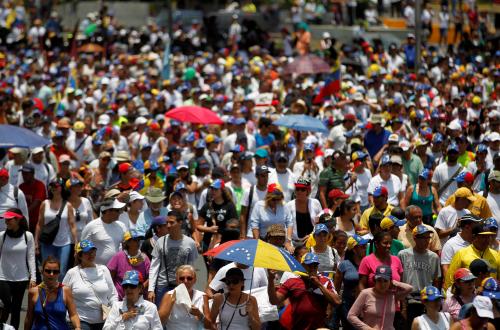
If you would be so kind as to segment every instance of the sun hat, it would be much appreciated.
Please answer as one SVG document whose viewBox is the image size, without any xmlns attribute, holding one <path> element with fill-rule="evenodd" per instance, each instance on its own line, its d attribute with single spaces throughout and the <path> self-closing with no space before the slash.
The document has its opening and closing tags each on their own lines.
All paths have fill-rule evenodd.
<svg viewBox="0 0 500 330">
<path fill-rule="evenodd" d="M 286 232 L 285 227 L 281 224 L 274 224 L 268 227 L 266 235 L 269 237 L 286 237 Z"/>
<path fill-rule="evenodd" d="M 115 199 L 111 202 L 112 201 L 104 202 L 101 206 L 101 211 L 105 211 L 111 209 L 121 209 L 125 207 L 126 205 L 126 204 L 121 202 L 117 199 Z"/>
<path fill-rule="evenodd" d="M 147 194 L 146 193 L 145 199 L 152 203 L 158 203 L 164 201 L 166 197 L 164 196 L 163 191 L 159 188 L 154 187 L 150 189 L 149 190 Z"/>
</svg>

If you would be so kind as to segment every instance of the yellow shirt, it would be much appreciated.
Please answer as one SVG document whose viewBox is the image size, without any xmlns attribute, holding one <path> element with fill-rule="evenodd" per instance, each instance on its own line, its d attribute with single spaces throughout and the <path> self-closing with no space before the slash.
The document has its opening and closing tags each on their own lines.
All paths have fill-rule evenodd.
<svg viewBox="0 0 500 330">
<path fill-rule="evenodd" d="M 486 218 L 492 217 L 492 213 L 486 199 L 482 195 L 475 193 L 474 192 L 474 197 L 477 199 L 469 205 L 468 210 L 474 215 L 479 217 L 483 219 L 488 219 Z M 455 200 L 455 196 L 453 193 L 447 200 L 445 206 L 452 205 L 454 204 Z"/>
<path fill-rule="evenodd" d="M 151 182 L 148 175 L 144 179 L 144 188 L 139 191 L 140 194 L 144 196 L 148 193 L 150 188 L 151 188 Z M 158 188 L 162 190 L 163 190 L 164 186 L 164 183 L 161 178 L 157 177 L 153 186 L 152 187 Z"/>
<path fill-rule="evenodd" d="M 453 284 L 454 280 L 454 274 L 457 269 L 462 268 L 468 268 L 473 260 L 478 259 L 483 259 L 487 261 L 491 267 L 492 271 L 489 275 L 494 278 L 499 279 L 500 269 L 500 257 L 499 252 L 489 248 L 482 252 L 478 250 L 471 244 L 470 246 L 460 249 L 455 255 L 452 259 L 447 272 L 444 285 L 445 290 Z"/>
<path fill-rule="evenodd" d="M 372 206 L 364 211 L 360 219 L 360 225 L 362 229 L 369 230 L 369 219 L 370 215 L 375 214 L 377 213 L 382 214 L 379 210 L 374 207 L 376 206 Z M 388 205 L 384 212 L 383 213 L 384 216 L 388 216 L 392 212 L 393 206 L 389 204 Z"/>
</svg>

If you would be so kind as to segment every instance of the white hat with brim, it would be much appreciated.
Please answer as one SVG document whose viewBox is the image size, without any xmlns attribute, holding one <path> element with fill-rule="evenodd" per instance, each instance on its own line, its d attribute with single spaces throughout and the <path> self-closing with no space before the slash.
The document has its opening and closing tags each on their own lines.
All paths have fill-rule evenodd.
<svg viewBox="0 0 500 330">
<path fill-rule="evenodd" d="M 101 211 L 109 210 L 110 209 L 121 209 L 125 207 L 126 205 L 126 204 L 119 201 L 118 199 L 114 199 L 112 203 L 105 203 L 105 204 L 101 206 Z"/>
</svg>

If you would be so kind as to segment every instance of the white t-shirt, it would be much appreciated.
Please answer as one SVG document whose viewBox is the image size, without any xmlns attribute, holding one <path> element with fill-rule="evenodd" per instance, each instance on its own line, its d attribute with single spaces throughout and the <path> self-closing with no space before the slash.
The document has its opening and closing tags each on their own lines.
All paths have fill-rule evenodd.
<svg viewBox="0 0 500 330">
<path fill-rule="evenodd" d="M 330 147 L 336 150 L 344 150 L 346 145 L 346 138 L 344 135 L 347 131 L 343 125 L 339 124 L 331 129 L 329 134 L 328 136 L 328 140 L 334 144 Z"/>
<path fill-rule="evenodd" d="M 80 240 L 82 231 L 83 229 L 89 222 L 93 220 L 93 211 L 92 206 L 90 200 L 85 197 L 81 197 L 81 202 L 78 208 L 79 209 L 74 208 L 75 217 L 75 221 L 77 229 L 77 236 L 78 240 Z M 80 221 L 76 221 L 78 220 L 77 215 L 77 209 L 80 217 Z"/>
<path fill-rule="evenodd" d="M 500 194 L 495 194 L 491 192 L 489 192 L 487 197 L 487 201 L 488 205 L 489 206 L 493 216 L 497 221 L 500 221 Z M 497 239 L 499 239 L 500 241 L 500 231 L 498 231 L 497 234 Z"/>
<path fill-rule="evenodd" d="M 77 265 L 68 271 L 63 280 L 63 284 L 71 289 L 78 314 L 81 320 L 92 324 L 103 322 L 102 317 L 101 304 L 111 305 L 119 299 L 108 268 L 104 265 L 97 264 L 96 267 L 81 268 Z"/>
<path fill-rule="evenodd" d="M 403 192 L 403 188 L 400 179 L 396 175 L 392 174 L 388 180 L 383 180 L 379 173 L 377 175 L 371 178 L 367 190 L 368 194 L 372 195 L 376 187 L 380 185 L 385 186 L 388 191 L 388 203 L 394 206 L 399 206 L 399 202 L 398 193 Z"/>
<path fill-rule="evenodd" d="M 458 163 L 452 167 L 451 167 L 445 162 L 438 165 L 435 169 L 432 179 L 432 184 L 438 184 L 438 190 L 446 184 L 450 178 L 452 178 L 458 169 L 462 166 Z M 442 193 L 439 197 L 439 201 L 442 206 L 444 206 L 449 196 L 457 190 L 457 186 L 456 181 L 452 180 L 448 186 Z"/>
<path fill-rule="evenodd" d="M 99 264 L 107 264 L 112 257 L 120 250 L 120 246 L 123 239 L 123 236 L 127 229 L 123 223 L 119 221 L 115 221 L 109 224 L 103 222 L 101 218 L 99 217 L 85 226 L 82 232 L 81 240 L 87 239 L 93 242 L 97 249 L 97 253 L 95 262 Z"/>
<path fill-rule="evenodd" d="M 35 251 L 33 234 L 29 231 L 25 232 L 26 236 L 22 235 L 17 238 L 13 238 L 7 235 L 5 231 L 0 232 L 0 281 L 26 281 L 28 280 L 35 281 L 36 279 Z M 29 268 L 27 270 L 27 263 Z"/>
<path fill-rule="evenodd" d="M 263 287 L 268 285 L 267 274 L 266 270 L 263 268 L 257 268 L 249 267 L 245 269 L 241 269 L 243 273 L 245 279 L 244 286 L 244 290 L 249 290 L 250 288 L 254 288 Z M 236 268 L 236 263 L 233 262 L 223 267 L 217 272 L 209 286 L 209 287 L 215 291 L 218 291 L 222 289 L 225 291 L 227 290 L 226 284 L 220 281 L 225 277 L 227 271 L 232 268 Z M 252 279 L 252 272 L 253 274 L 253 282 Z"/>
<path fill-rule="evenodd" d="M 456 210 L 452 205 L 448 205 L 440 210 L 434 228 L 439 229 L 445 230 L 449 229 L 453 229 L 457 227 L 458 221 L 462 216 L 466 214 L 470 214 L 470 211 L 466 209 Z M 449 239 L 444 237 L 441 241 L 442 246 Z"/>
<path fill-rule="evenodd" d="M 369 206 L 368 193 L 368 187 L 369 183 L 372 178 L 372 174 L 369 170 L 365 168 L 362 174 L 357 173 L 357 178 L 356 183 L 351 186 L 346 192 L 346 193 L 351 195 L 351 199 L 356 202 L 359 202 L 361 206 Z"/>
<path fill-rule="evenodd" d="M 295 180 L 292 172 L 288 167 L 285 173 L 278 173 L 275 168 L 271 168 L 270 171 L 268 184 L 279 183 L 283 190 L 285 203 L 286 202 L 290 201 L 293 192 L 295 188 L 294 183 Z"/>
<path fill-rule="evenodd" d="M 68 221 L 69 221 L 68 214 L 68 203 L 66 203 L 62 212 L 59 224 L 59 228 L 56 236 L 52 244 L 57 247 L 65 246 L 71 244 L 72 237 L 70 227 Z M 50 201 L 45 199 L 44 203 L 44 226 L 53 221 L 55 221 L 56 217 L 59 212 L 59 209 L 55 210 L 50 207 Z"/>
<path fill-rule="evenodd" d="M 448 265 L 450 264 L 453 257 L 458 251 L 459 250 L 470 245 L 470 243 L 466 241 L 461 237 L 460 233 L 458 233 L 458 234 L 448 240 L 444 245 L 442 249 L 441 256 L 441 264 L 444 265 Z"/>
</svg>

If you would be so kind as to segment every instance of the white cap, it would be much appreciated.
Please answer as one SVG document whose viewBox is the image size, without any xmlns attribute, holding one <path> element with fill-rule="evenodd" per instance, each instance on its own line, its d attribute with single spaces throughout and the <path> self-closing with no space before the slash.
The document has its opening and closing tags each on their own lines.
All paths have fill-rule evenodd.
<svg viewBox="0 0 500 330">
<path fill-rule="evenodd" d="M 491 298 L 484 296 L 476 296 L 473 301 L 473 303 L 472 303 L 475 308 L 476 312 L 479 317 L 486 318 L 494 319 L 493 308 Z"/>
<path fill-rule="evenodd" d="M 323 32 L 322 36 L 323 38 L 324 39 L 331 38 L 331 36 L 329 32 Z"/>
<path fill-rule="evenodd" d="M 139 116 L 141 117 L 137 117 L 134 122 L 135 125 L 147 124 L 147 119 L 145 117 Z"/>
<path fill-rule="evenodd" d="M 101 211 L 104 211 L 110 209 L 121 209 L 125 207 L 126 205 L 126 204 L 119 201 L 118 199 L 114 199 L 112 203 L 104 203 L 101 207 Z"/>
<path fill-rule="evenodd" d="M 111 120 L 109 115 L 105 114 L 103 114 L 99 116 L 97 125 L 107 125 L 109 124 Z"/>
<path fill-rule="evenodd" d="M 406 140 L 403 140 L 399 142 L 399 147 L 403 149 L 403 151 L 408 151 L 411 147 L 411 146 L 410 142 Z"/>
<path fill-rule="evenodd" d="M 316 144 L 317 146 L 318 142 L 318 139 L 313 135 L 309 135 L 309 137 L 308 135 L 304 141 L 304 144 L 311 144 L 309 143 Z"/>
<path fill-rule="evenodd" d="M 100 82 L 102 86 L 103 85 L 109 85 L 110 83 L 110 81 L 108 77 L 103 77 Z"/>
<path fill-rule="evenodd" d="M 135 191 L 131 191 L 129 195 L 129 202 L 132 202 L 136 200 L 144 200 L 145 198 L 144 196 L 139 193 Z"/>
<path fill-rule="evenodd" d="M 36 153 L 44 152 L 44 148 L 42 147 L 36 147 L 32 149 L 31 152 L 33 154 L 38 154 Z"/>
<path fill-rule="evenodd" d="M 423 107 L 429 107 L 429 103 L 426 97 L 423 96 L 419 98 L 419 102 L 422 108 Z"/>
<path fill-rule="evenodd" d="M 326 149 L 324 153 L 324 157 L 326 158 L 327 157 L 333 156 L 334 152 L 334 149 Z"/>
<path fill-rule="evenodd" d="M 361 92 L 356 92 L 355 94 L 354 92 L 352 99 L 356 101 L 361 101 L 363 100 L 363 96 Z"/>
<path fill-rule="evenodd" d="M 500 134 L 497 132 L 493 132 L 488 135 L 488 140 L 489 142 L 493 142 L 500 141 Z"/>
<path fill-rule="evenodd" d="M 84 103 L 91 105 L 95 104 L 94 103 L 94 99 L 91 97 L 87 97 L 84 99 Z"/>
<path fill-rule="evenodd" d="M 397 142 L 395 143 L 399 142 L 399 135 L 397 134 L 392 134 L 390 135 L 389 136 L 388 141 L 391 142 Z"/>
<path fill-rule="evenodd" d="M 448 124 L 448 128 L 451 130 L 461 130 L 462 128 L 460 124 L 456 121 L 453 121 Z"/>
</svg>

